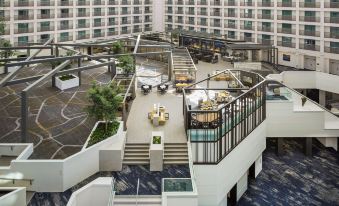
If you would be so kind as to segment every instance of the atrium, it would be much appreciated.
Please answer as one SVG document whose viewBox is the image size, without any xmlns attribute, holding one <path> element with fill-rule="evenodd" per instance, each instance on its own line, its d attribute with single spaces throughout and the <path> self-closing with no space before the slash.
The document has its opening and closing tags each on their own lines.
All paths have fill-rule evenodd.
<svg viewBox="0 0 339 206">
<path fill-rule="evenodd" d="M 339 2 L 334 0 L 120 0 L 4 0 L 0 2 L 0 206 L 109 206 L 138 205 L 142 206 L 301 205 L 339 205 L 339 85 Z"/>
</svg>

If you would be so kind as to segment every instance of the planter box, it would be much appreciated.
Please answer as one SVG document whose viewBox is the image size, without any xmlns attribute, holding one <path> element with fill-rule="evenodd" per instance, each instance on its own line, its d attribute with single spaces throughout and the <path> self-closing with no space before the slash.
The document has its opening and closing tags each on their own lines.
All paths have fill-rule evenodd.
<svg viewBox="0 0 339 206">
<path fill-rule="evenodd" d="M 150 171 L 162 171 L 163 169 L 164 150 L 164 132 L 160 131 L 155 131 L 157 132 L 152 132 L 150 147 L 150 152 L 149 150 L 150 158 Z M 155 137 L 158 138 L 160 138 L 160 142 L 159 144 L 154 142 L 153 140 Z"/>
<path fill-rule="evenodd" d="M 79 77 L 78 77 L 74 75 L 72 75 L 74 78 L 67 80 L 63 81 L 59 78 L 61 77 L 56 77 L 55 79 L 55 83 L 56 87 L 60 89 L 60 90 L 64 90 L 75 87 L 79 86 Z"/>
</svg>

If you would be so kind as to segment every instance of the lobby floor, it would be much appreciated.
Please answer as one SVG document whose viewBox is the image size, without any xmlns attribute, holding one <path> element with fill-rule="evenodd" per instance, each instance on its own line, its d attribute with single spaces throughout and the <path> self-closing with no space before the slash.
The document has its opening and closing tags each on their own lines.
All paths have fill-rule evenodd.
<svg viewBox="0 0 339 206">
<path fill-rule="evenodd" d="M 275 139 L 267 139 L 267 147 L 263 155 L 263 170 L 255 180 L 250 180 L 248 189 L 237 204 L 243 206 L 254 205 L 262 206 L 269 205 L 280 205 L 284 206 L 289 205 L 339 205 L 339 153 L 333 149 L 326 148 L 317 141 L 313 141 L 313 157 L 306 157 L 303 151 L 303 139 L 290 138 L 284 140 L 284 154 L 280 157 L 276 155 L 275 150 L 276 146 Z"/>
</svg>

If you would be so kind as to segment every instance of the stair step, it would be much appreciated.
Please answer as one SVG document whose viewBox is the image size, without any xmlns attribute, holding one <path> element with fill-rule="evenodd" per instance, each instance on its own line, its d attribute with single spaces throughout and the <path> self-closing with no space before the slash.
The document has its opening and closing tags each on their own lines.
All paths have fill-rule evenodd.
<svg viewBox="0 0 339 206">
<path fill-rule="evenodd" d="M 140 161 L 130 160 L 123 160 L 123 164 L 126 165 L 148 165 L 150 164 L 149 160 L 145 161 L 147 160 L 142 161 L 138 160 Z"/>
<path fill-rule="evenodd" d="M 137 157 L 149 158 L 149 154 L 140 154 L 136 153 L 128 154 L 125 153 L 124 157 L 134 157 L 139 158 Z"/>
<path fill-rule="evenodd" d="M 156 195 L 153 196 L 151 195 L 143 196 L 138 196 L 137 203 L 142 206 L 153 206 L 158 205 L 156 206 L 161 206 L 162 201 L 161 197 L 160 197 Z M 116 195 L 114 201 L 114 205 L 136 205 L 136 199 L 134 195 L 128 196 Z"/>
<path fill-rule="evenodd" d="M 188 157 L 182 157 L 175 156 L 171 157 L 164 157 L 164 161 L 168 161 L 166 160 L 173 161 L 171 160 L 176 161 L 176 160 L 181 161 L 181 160 L 186 161 L 187 160 L 188 162 Z"/>
<path fill-rule="evenodd" d="M 164 156 L 167 157 L 184 157 L 182 156 L 187 157 L 188 157 L 187 151 L 186 153 L 167 153 L 165 152 Z"/>
<path fill-rule="evenodd" d="M 188 164 L 188 161 L 164 161 L 164 165 L 184 165 Z"/>
<path fill-rule="evenodd" d="M 125 153 L 149 153 L 149 150 L 142 150 L 138 149 L 134 149 L 132 150 L 125 150 Z"/>
<path fill-rule="evenodd" d="M 149 146 L 137 145 L 125 145 L 125 149 L 149 149 Z"/>
<path fill-rule="evenodd" d="M 149 156 L 144 157 L 146 156 L 135 156 L 137 157 L 131 156 L 124 156 L 124 161 L 125 159 L 128 160 L 126 159 L 140 160 L 141 158 L 141 160 L 145 159 L 149 159 Z"/>
</svg>

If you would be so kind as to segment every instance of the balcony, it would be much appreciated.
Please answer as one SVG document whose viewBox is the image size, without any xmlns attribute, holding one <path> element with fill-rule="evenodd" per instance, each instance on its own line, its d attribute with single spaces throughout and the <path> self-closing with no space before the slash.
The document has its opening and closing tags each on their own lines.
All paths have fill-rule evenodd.
<svg viewBox="0 0 339 206">
<path fill-rule="evenodd" d="M 152 1 L 150 0 L 145 0 L 144 4 L 147 5 L 152 4 Z"/>
<path fill-rule="evenodd" d="M 108 13 L 108 15 L 118 15 L 118 12 L 115 10 L 109 10 Z"/>
<path fill-rule="evenodd" d="M 221 16 L 221 12 L 217 11 L 213 12 L 211 12 L 210 15 L 213 16 Z"/>
<path fill-rule="evenodd" d="M 41 0 L 37 2 L 37 5 L 40 6 L 53 6 L 54 5 L 54 1 L 52 0 L 47 0 L 43 1 Z"/>
<path fill-rule="evenodd" d="M 339 48 L 337 48 L 325 46 L 324 50 L 326 51 L 324 52 L 330 53 L 339 54 Z"/>
<path fill-rule="evenodd" d="M 131 5 L 131 1 L 127 0 L 122 0 L 121 3 L 121 5 Z"/>
<path fill-rule="evenodd" d="M 108 31 L 107 35 L 109 36 L 113 36 L 118 35 L 118 32 L 116 31 Z"/>
<path fill-rule="evenodd" d="M 58 37 L 58 42 L 62 42 L 73 41 L 73 36 L 62 36 Z"/>
<path fill-rule="evenodd" d="M 39 28 L 38 26 L 38 30 L 37 28 L 38 32 L 53 31 L 54 30 L 54 26 L 50 25 L 52 26 L 44 26 Z"/>
<path fill-rule="evenodd" d="M 210 1 L 210 6 L 221 6 L 221 1 L 219 0 L 213 0 L 215 1 Z"/>
<path fill-rule="evenodd" d="M 94 11 L 93 16 L 103 16 L 104 14 L 104 12 L 100 11 Z"/>
<path fill-rule="evenodd" d="M 38 14 L 37 18 L 40 19 L 49 19 L 54 18 L 54 14 Z"/>
<path fill-rule="evenodd" d="M 326 7 L 324 8 L 339 8 L 339 2 L 326 2 L 324 6 Z"/>
<path fill-rule="evenodd" d="M 94 33 L 93 34 L 94 39 L 95 38 L 104 37 L 105 36 L 105 32 L 96 32 Z"/>
<path fill-rule="evenodd" d="M 90 2 L 86 0 L 82 0 L 84 1 L 77 1 L 77 6 L 86 6 L 90 5 Z"/>
<path fill-rule="evenodd" d="M 177 0 L 176 3 L 178 5 L 183 5 L 184 3 L 184 1 L 182 0 Z"/>
<path fill-rule="evenodd" d="M 295 43 L 291 42 L 282 41 L 278 41 L 278 46 L 287 47 L 291 48 L 295 48 Z"/>
<path fill-rule="evenodd" d="M 0 7 L 10 7 L 10 1 L 8 0 L 9 1 L 4 0 L 6 1 L 0 1 Z"/>
<path fill-rule="evenodd" d="M 15 20 L 29 20 L 34 18 L 35 17 L 31 14 L 25 14 L 23 15 L 15 15 Z"/>
<path fill-rule="evenodd" d="M 173 0 L 167 0 L 166 3 L 167 4 L 172 5 L 173 4 Z"/>
<path fill-rule="evenodd" d="M 143 22 L 139 19 L 134 19 L 133 22 L 135 24 L 141 23 Z"/>
<path fill-rule="evenodd" d="M 90 38 L 90 35 L 89 34 L 81 35 L 78 34 L 77 36 L 77 40 L 88 39 Z"/>
<path fill-rule="evenodd" d="M 186 21 L 186 24 L 193 25 L 195 25 L 195 21 Z"/>
<path fill-rule="evenodd" d="M 195 11 L 193 10 L 189 10 L 185 12 L 187 13 L 185 14 L 191 15 L 195 15 Z"/>
<path fill-rule="evenodd" d="M 296 7 L 296 3 L 291 1 L 289 2 L 278 2 L 278 7 Z"/>
<path fill-rule="evenodd" d="M 254 38 L 252 37 L 242 37 L 242 40 L 248 42 L 254 42 Z"/>
<path fill-rule="evenodd" d="M 198 1 L 197 4 L 198 5 L 208 5 L 207 0 L 200 0 L 202 1 Z"/>
<path fill-rule="evenodd" d="M 320 46 L 311 44 L 307 44 L 301 43 L 299 45 L 299 49 L 309 50 L 314 51 L 320 51 Z"/>
<path fill-rule="evenodd" d="M 295 34 L 295 29 L 283 28 L 278 28 L 278 33 L 291 34 Z"/>
<path fill-rule="evenodd" d="M 145 26 L 144 31 L 148 32 L 146 31 L 152 31 L 152 27 L 146 27 Z"/>
<path fill-rule="evenodd" d="M 300 21 L 309 22 L 320 22 L 320 17 L 312 16 L 300 16 Z"/>
<path fill-rule="evenodd" d="M 69 18 L 73 17 L 73 14 L 71 13 L 59 13 L 58 16 L 60 18 Z"/>
<path fill-rule="evenodd" d="M 290 15 L 292 16 L 286 15 L 278 15 L 277 19 L 278 17 L 278 20 L 293 21 L 297 20 L 296 19 L 295 16 Z"/>
<path fill-rule="evenodd" d="M 177 23 L 183 24 L 184 23 L 183 19 L 178 19 L 174 22 Z"/>
<path fill-rule="evenodd" d="M 169 23 L 173 23 L 173 19 L 166 19 L 165 22 Z"/>
<path fill-rule="evenodd" d="M 93 22 L 93 27 L 100 27 L 105 26 L 105 22 Z"/>
<path fill-rule="evenodd" d="M 106 3 L 104 1 L 98 0 L 94 0 L 93 3 L 93 5 L 103 5 Z"/>
<path fill-rule="evenodd" d="M 32 33 L 33 32 L 33 28 L 29 27 L 31 28 L 15 28 L 14 33 L 17 34 L 28 33 Z"/>
<path fill-rule="evenodd" d="M 139 28 L 133 28 L 133 33 L 138 33 L 143 31 Z"/>
<path fill-rule="evenodd" d="M 225 1 L 225 6 L 236 6 L 237 4 L 235 0 L 228 0 L 230 1 Z"/>
<path fill-rule="evenodd" d="M 176 12 L 174 13 L 179 14 L 184 14 L 183 10 L 176 10 Z"/>
<path fill-rule="evenodd" d="M 208 26 L 208 23 L 205 21 L 201 21 L 197 23 L 199 24 L 197 25 L 204 26 Z"/>
<path fill-rule="evenodd" d="M 152 22 L 152 18 L 146 18 L 148 19 L 145 18 L 144 22 L 147 23 L 148 23 Z"/>
<path fill-rule="evenodd" d="M 118 25 L 118 21 L 109 21 L 108 24 L 109 26 L 113 26 Z"/>
<path fill-rule="evenodd" d="M 188 0 L 187 2 L 186 0 L 186 5 L 195 5 L 195 1 L 193 0 Z"/>
<path fill-rule="evenodd" d="M 145 9 L 144 13 L 147 14 L 149 14 L 153 11 L 150 9 Z"/>
<path fill-rule="evenodd" d="M 270 14 L 258 14 L 258 18 L 261 19 L 272 19 L 273 16 Z"/>
<path fill-rule="evenodd" d="M 207 14 L 208 16 L 207 11 L 198 11 L 198 15 L 205 16 L 207 16 Z"/>
<path fill-rule="evenodd" d="M 313 31 L 305 30 L 301 30 L 300 29 L 299 34 L 305 36 L 309 36 L 320 37 L 320 32 L 318 31 Z"/>
<path fill-rule="evenodd" d="M 66 30 L 73 29 L 73 25 L 71 24 L 60 24 L 58 28 L 58 30 Z"/>
<path fill-rule="evenodd" d="M 28 1 L 15 1 L 14 6 L 17 7 L 30 7 L 34 6 L 34 1 L 26 0 Z"/>
<path fill-rule="evenodd" d="M 325 38 L 330 38 L 339 39 L 339 33 L 333 32 L 325 32 Z"/>
<path fill-rule="evenodd" d="M 243 6 L 254 6 L 254 2 L 241 2 L 240 5 Z"/>
<path fill-rule="evenodd" d="M 73 5 L 73 1 L 71 0 L 61 0 L 58 2 L 58 6 L 72 6 Z"/>
<path fill-rule="evenodd" d="M 131 24 L 131 21 L 129 20 L 125 20 L 127 21 L 121 21 L 121 25 Z"/>
<path fill-rule="evenodd" d="M 236 29 L 237 28 L 236 24 L 227 24 L 226 22 L 225 27 L 226 28 L 231 28 Z"/>
<path fill-rule="evenodd" d="M 129 30 L 121 30 L 121 34 L 130 34 L 131 32 L 131 30 L 127 29 Z"/>
<path fill-rule="evenodd" d="M 325 17 L 325 23 L 333 23 L 338 24 L 339 22 L 339 17 Z"/>
<path fill-rule="evenodd" d="M 313 2 L 300 2 L 299 5 L 301 8 L 320 8 L 320 2 L 315 2 L 315 1 Z"/>
<path fill-rule="evenodd" d="M 173 10 L 171 9 L 167 9 L 166 8 L 165 13 L 169 14 L 173 14 Z"/>
<path fill-rule="evenodd" d="M 234 11 L 234 13 L 225 13 L 225 17 L 237 17 L 237 15 Z"/>
<path fill-rule="evenodd" d="M 258 27 L 258 31 L 269 32 L 274 32 L 273 27 L 261 26 L 263 27 Z"/>
<path fill-rule="evenodd" d="M 258 2 L 258 6 L 261 7 L 273 7 L 274 6 L 273 2 L 267 2 L 263 1 L 265 2 Z"/>
<path fill-rule="evenodd" d="M 118 3 L 118 0 L 109 0 L 108 3 L 108 5 L 118 5 L 119 1 Z"/>
<path fill-rule="evenodd" d="M 210 25 L 212 27 L 221 27 L 221 23 L 219 22 L 211 22 Z"/>
<path fill-rule="evenodd" d="M 141 14 L 143 12 L 140 10 L 133 10 L 133 13 L 131 14 Z"/>
<path fill-rule="evenodd" d="M 141 0 L 133 0 L 133 5 L 141 5 L 142 4 Z"/>
<path fill-rule="evenodd" d="M 77 12 L 77 17 L 89 17 L 90 15 L 90 13 L 88 12 L 79 12 L 78 14 Z"/>
<path fill-rule="evenodd" d="M 262 39 L 258 38 L 258 42 L 259 44 L 268 45 L 274 45 L 274 40 L 266 39 Z"/>
<path fill-rule="evenodd" d="M 77 28 L 87 28 L 91 25 L 87 22 L 86 23 L 82 23 L 77 25 Z"/>
<path fill-rule="evenodd" d="M 251 13 L 241 13 L 240 16 L 242 18 L 254 18 L 254 15 Z"/>
<path fill-rule="evenodd" d="M 241 25 L 241 29 L 244 30 L 255 30 L 252 28 L 255 28 L 251 25 Z"/>
</svg>

